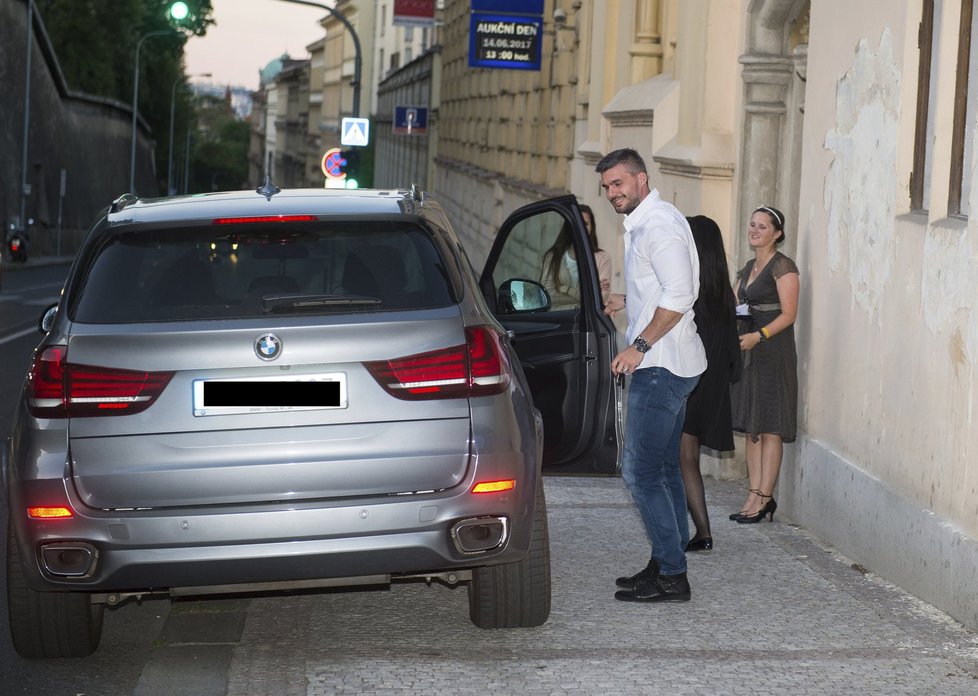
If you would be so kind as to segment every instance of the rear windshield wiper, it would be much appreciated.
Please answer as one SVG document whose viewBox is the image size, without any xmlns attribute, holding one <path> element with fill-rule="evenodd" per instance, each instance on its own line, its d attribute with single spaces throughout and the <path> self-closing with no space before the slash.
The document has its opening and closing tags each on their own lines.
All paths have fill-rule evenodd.
<svg viewBox="0 0 978 696">
<path fill-rule="evenodd" d="M 315 294 L 299 295 L 289 295 L 275 294 L 262 297 L 262 312 L 267 313 L 285 309 L 301 309 L 317 307 L 334 306 L 370 305 L 377 305 L 383 302 L 380 298 L 360 295 Z"/>
</svg>

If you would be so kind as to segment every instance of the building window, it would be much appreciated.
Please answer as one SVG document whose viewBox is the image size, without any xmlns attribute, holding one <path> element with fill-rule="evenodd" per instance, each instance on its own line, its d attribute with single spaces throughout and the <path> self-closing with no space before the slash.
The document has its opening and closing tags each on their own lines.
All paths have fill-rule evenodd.
<svg viewBox="0 0 978 696">
<path fill-rule="evenodd" d="M 379 26 L 379 36 L 383 37 L 385 36 L 387 20 L 386 19 L 386 5 L 381 5 L 380 10 L 381 14 Z"/>
<path fill-rule="evenodd" d="M 948 215 L 966 217 L 970 215 L 971 172 L 974 153 L 973 149 L 976 101 L 978 97 L 978 84 L 970 84 L 969 76 L 978 74 L 975 69 L 978 41 L 973 41 L 974 31 L 973 0 L 962 0 L 957 63 L 953 120 Z"/>
<path fill-rule="evenodd" d="M 404 40 L 407 42 L 413 42 L 414 38 L 414 26 L 404 26 Z"/>
<path fill-rule="evenodd" d="M 931 79 L 937 68 L 939 42 L 936 33 L 940 25 L 939 20 L 942 0 L 923 0 L 921 20 L 918 35 L 919 56 L 913 168 L 910 184 L 910 201 L 912 210 L 925 211 L 929 208 L 929 192 L 931 160 L 930 153 L 934 135 L 934 101 L 937 81 Z"/>
</svg>

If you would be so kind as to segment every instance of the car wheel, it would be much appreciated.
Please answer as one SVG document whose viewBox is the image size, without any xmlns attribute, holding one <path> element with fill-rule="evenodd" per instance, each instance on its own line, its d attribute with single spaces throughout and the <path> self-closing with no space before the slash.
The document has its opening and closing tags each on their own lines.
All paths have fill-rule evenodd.
<svg viewBox="0 0 978 696">
<path fill-rule="evenodd" d="M 83 593 L 34 591 L 28 586 L 21 565 L 18 547 L 8 519 L 7 548 L 7 595 L 10 631 L 13 645 L 18 654 L 26 658 L 49 658 L 82 657 L 92 654 L 98 646 L 102 631 L 104 605 L 92 603 L 89 594 Z"/>
<path fill-rule="evenodd" d="M 551 602 L 551 580 L 548 525 L 542 481 L 538 486 L 533 530 L 528 554 L 522 561 L 476 569 L 468 589 L 470 616 L 471 621 L 480 628 L 508 628 L 541 626 L 549 617 Z"/>
</svg>

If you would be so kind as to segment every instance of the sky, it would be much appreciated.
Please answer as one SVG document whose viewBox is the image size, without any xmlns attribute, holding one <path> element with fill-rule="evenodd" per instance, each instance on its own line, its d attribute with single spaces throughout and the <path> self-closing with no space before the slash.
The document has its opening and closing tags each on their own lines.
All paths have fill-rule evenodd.
<svg viewBox="0 0 978 696">
<path fill-rule="evenodd" d="M 211 0 L 216 24 L 209 27 L 206 36 L 189 39 L 185 48 L 187 75 L 209 72 L 214 76 L 207 78 L 191 78 L 192 82 L 210 82 L 257 89 L 259 84 L 259 70 L 272 60 L 286 53 L 297 59 L 308 57 L 306 46 L 324 35 L 317 21 L 328 13 L 323 10 L 276 0 Z"/>
</svg>

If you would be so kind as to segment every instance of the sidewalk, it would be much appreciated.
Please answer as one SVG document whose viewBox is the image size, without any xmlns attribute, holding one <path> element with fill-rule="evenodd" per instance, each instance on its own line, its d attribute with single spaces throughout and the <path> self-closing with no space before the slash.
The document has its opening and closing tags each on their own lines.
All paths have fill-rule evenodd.
<svg viewBox="0 0 978 696">
<path fill-rule="evenodd" d="M 773 523 L 738 525 L 726 517 L 742 503 L 744 482 L 706 480 L 715 550 L 688 555 L 693 601 L 663 606 L 614 601 L 614 577 L 641 569 L 649 555 L 638 517 L 621 480 L 613 478 L 546 478 L 554 604 L 548 623 L 536 629 L 480 630 L 469 622 L 465 589 L 419 583 L 395 585 L 389 592 L 351 591 L 176 604 L 134 693 L 139 696 L 184 694 L 230 696 L 451 693 L 466 696 L 493 694 L 701 695 L 874 696 L 910 695 L 973 696 L 978 692 L 978 637 L 939 611 L 859 567 L 777 513 Z"/>
<path fill-rule="evenodd" d="M 33 256 L 29 256 L 26 262 L 14 262 L 5 254 L 3 260 L 2 273 L 11 273 L 21 269 L 36 267 L 55 265 L 66 265 L 71 263 L 75 257 L 71 256 L 57 256 L 51 255 Z"/>
</svg>

